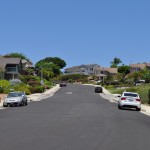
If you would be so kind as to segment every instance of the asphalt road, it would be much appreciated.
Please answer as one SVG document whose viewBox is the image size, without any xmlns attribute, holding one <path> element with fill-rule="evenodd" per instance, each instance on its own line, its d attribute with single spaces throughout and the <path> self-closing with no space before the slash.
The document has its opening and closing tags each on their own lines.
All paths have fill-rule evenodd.
<svg viewBox="0 0 150 150">
<path fill-rule="evenodd" d="M 80 85 L 68 85 L 67 87 L 63 87 L 58 91 L 51 97 L 39 102 L 32 102 L 27 105 L 29 106 L 19 107 L 11 107 L 0 111 L 0 150 L 150 150 L 150 117 L 133 110 L 117 110 L 117 104 L 111 103 L 107 100 L 102 99 L 98 93 L 94 93 L 94 87 L 90 86 Z"/>
</svg>

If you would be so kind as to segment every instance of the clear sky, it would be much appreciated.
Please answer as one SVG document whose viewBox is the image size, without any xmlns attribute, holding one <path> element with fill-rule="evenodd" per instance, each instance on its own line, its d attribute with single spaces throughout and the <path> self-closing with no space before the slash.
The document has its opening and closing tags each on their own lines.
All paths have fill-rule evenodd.
<svg viewBox="0 0 150 150">
<path fill-rule="evenodd" d="M 84 64 L 90 64 L 95 63 L 105 67 L 110 66 L 110 62 L 116 57 L 121 59 L 124 64 L 128 65 L 131 63 L 135 63 L 150 62 L 150 0 L 0 0 L 0 53 L 1 55 L 13 52 L 17 52 L 25 54 L 34 64 L 38 61 L 46 57 L 53 57 L 57 56 L 66 61 L 68 67 Z"/>
</svg>

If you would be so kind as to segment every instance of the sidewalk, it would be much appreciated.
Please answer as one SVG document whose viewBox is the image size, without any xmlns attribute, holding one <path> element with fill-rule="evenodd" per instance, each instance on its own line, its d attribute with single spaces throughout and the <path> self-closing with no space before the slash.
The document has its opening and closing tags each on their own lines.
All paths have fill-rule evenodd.
<svg viewBox="0 0 150 150">
<path fill-rule="evenodd" d="M 60 88 L 58 84 L 56 86 L 48 90 L 47 90 L 43 93 L 38 93 L 32 94 L 27 96 L 29 102 L 32 101 L 39 101 L 43 99 L 47 98 L 51 96 L 53 96 L 54 93 Z"/>
<path fill-rule="evenodd" d="M 28 101 L 28 102 L 37 101 L 41 101 L 43 99 L 53 96 L 54 93 L 60 88 L 58 84 L 57 85 L 50 89 L 45 91 L 44 93 L 38 93 L 27 95 Z M 4 106 L 3 105 L 4 95 L 0 102 L 0 107 Z"/>
</svg>

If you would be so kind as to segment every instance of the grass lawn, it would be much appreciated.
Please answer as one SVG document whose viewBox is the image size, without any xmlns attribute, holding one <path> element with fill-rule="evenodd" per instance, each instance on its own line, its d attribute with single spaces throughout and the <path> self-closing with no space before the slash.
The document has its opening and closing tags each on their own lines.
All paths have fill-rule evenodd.
<svg viewBox="0 0 150 150">
<path fill-rule="evenodd" d="M 106 88 L 110 93 L 115 94 L 120 94 L 124 91 L 131 92 L 135 92 L 139 94 L 141 98 L 143 104 L 148 104 L 149 100 L 148 96 L 148 92 L 150 89 L 150 84 L 142 84 L 144 85 L 130 87 L 128 88 L 119 88 L 119 89 L 112 86 L 108 86 L 108 88 L 106 85 Z"/>
</svg>

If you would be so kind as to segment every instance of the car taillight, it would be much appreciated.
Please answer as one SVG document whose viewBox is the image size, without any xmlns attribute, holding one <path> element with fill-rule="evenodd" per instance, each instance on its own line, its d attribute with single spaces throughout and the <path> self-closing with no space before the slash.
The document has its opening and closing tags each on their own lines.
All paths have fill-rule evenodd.
<svg viewBox="0 0 150 150">
<path fill-rule="evenodd" d="M 122 97 L 121 100 L 126 100 L 126 98 L 124 97 Z"/>
<path fill-rule="evenodd" d="M 137 99 L 135 100 L 140 102 L 141 100 L 142 99 Z"/>
</svg>

